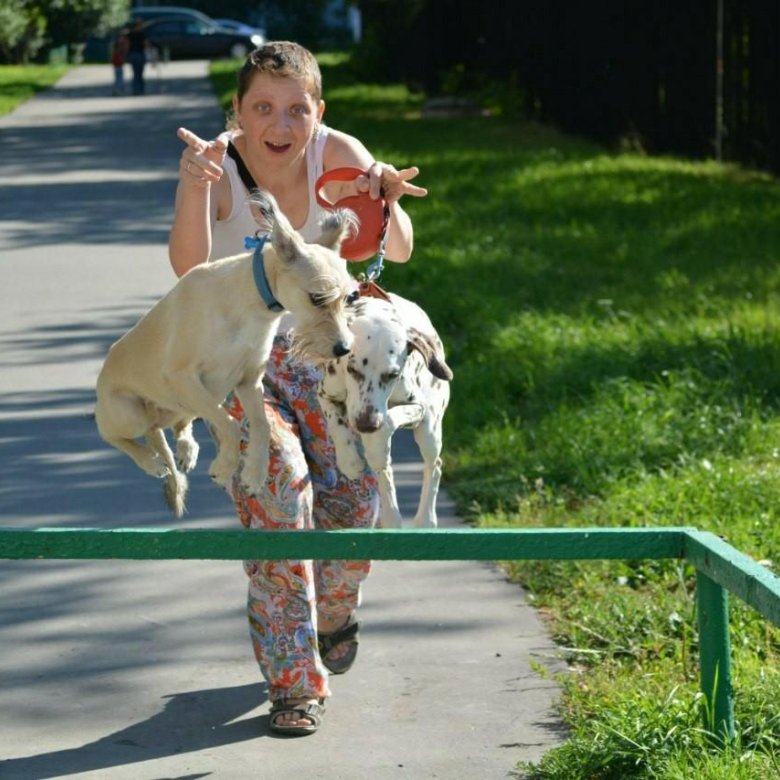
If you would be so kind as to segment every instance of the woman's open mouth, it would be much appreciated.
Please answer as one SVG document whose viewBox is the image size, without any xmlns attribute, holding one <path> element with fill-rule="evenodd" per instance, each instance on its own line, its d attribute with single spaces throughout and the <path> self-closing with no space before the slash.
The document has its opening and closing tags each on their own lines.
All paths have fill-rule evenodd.
<svg viewBox="0 0 780 780">
<path fill-rule="evenodd" d="M 275 144 L 271 142 L 266 141 L 265 144 L 268 150 L 275 154 L 283 154 L 291 148 L 292 144 L 290 143 L 279 144 Z"/>
</svg>

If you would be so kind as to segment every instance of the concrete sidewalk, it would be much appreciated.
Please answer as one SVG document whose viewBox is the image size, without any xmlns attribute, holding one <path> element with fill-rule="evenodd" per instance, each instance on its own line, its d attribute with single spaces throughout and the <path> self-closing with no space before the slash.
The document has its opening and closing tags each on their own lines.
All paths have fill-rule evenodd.
<svg viewBox="0 0 780 780">
<path fill-rule="evenodd" d="M 552 710 L 558 690 L 551 677 L 534 672 L 536 662 L 554 673 L 564 668 L 549 637 L 518 589 L 491 566 L 467 562 L 377 562 L 364 590 L 362 643 L 357 663 L 349 674 L 335 679 L 324 726 L 316 736 L 291 741 L 267 736 L 267 696 L 252 656 L 244 614 L 246 582 L 239 562 L 140 562 L 0 561 L 0 779 L 21 780 L 67 777 L 116 780 L 281 778 L 484 780 L 511 777 L 517 761 L 534 761 L 566 736 Z M 0 524 L 7 526 L 159 527 L 173 525 L 160 502 L 159 485 L 99 440 L 91 416 L 96 376 L 108 345 L 175 282 L 165 251 L 181 146 L 174 132 L 181 124 L 208 138 L 222 129 L 223 119 L 206 79 L 205 62 L 167 63 L 151 74 L 147 96 L 111 98 L 111 67 L 87 66 L 72 70 L 59 84 L 0 120 L 0 499 Z M 202 428 L 195 432 L 204 446 L 182 527 L 236 528 L 232 505 L 207 479 L 208 438 Z M 412 516 L 420 484 L 420 465 L 409 437 L 399 437 L 395 456 L 399 496 L 406 517 Z M 443 526 L 459 523 L 445 493 L 438 505 Z"/>
</svg>

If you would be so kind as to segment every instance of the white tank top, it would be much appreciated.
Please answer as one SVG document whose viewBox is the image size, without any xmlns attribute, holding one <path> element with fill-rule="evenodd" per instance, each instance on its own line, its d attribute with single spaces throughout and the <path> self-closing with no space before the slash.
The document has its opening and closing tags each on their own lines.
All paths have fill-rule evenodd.
<svg viewBox="0 0 780 780">
<path fill-rule="evenodd" d="M 232 206 L 228 217 L 215 223 L 212 233 L 212 247 L 209 259 L 212 260 L 245 252 L 244 241 L 245 236 L 253 236 L 258 228 L 247 201 L 247 192 L 239 175 L 235 162 L 230 156 L 226 156 L 222 167 L 229 178 Z M 315 184 L 323 172 L 323 153 L 328 135 L 328 127 L 320 125 L 318 132 L 307 147 L 306 155 L 309 207 L 305 223 L 298 230 L 306 242 L 311 242 L 320 236 L 319 223 L 322 211 L 316 203 Z"/>
</svg>

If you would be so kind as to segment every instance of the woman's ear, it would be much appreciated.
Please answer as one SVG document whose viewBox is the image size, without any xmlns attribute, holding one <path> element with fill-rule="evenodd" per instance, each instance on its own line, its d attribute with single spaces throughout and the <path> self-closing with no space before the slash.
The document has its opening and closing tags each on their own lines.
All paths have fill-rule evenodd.
<svg viewBox="0 0 780 780">
<path fill-rule="evenodd" d="M 232 104 L 233 116 L 236 123 L 240 126 L 239 107 L 239 103 L 237 95 L 234 94 L 232 98 Z"/>
<path fill-rule="evenodd" d="M 317 122 L 321 122 L 323 116 L 325 111 L 326 105 L 324 100 L 320 100 L 318 106 L 318 111 Z"/>
</svg>

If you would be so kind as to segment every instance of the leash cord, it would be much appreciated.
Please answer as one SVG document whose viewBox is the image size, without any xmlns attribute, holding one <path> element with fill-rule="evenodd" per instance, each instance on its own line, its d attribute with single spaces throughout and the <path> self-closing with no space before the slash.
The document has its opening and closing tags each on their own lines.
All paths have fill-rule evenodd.
<svg viewBox="0 0 780 780">
<path fill-rule="evenodd" d="M 378 252 L 376 258 L 368 267 L 365 274 L 366 281 L 371 282 L 379 278 L 384 267 L 384 260 L 386 248 L 388 227 L 390 214 L 389 206 L 385 203 L 384 212 L 384 223 L 379 245 Z"/>
</svg>

